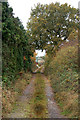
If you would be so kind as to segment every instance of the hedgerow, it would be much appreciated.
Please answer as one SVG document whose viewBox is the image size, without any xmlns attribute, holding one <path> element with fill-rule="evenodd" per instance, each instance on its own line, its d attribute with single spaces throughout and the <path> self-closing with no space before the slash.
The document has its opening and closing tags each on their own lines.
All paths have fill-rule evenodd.
<svg viewBox="0 0 80 120">
<path fill-rule="evenodd" d="M 65 115 L 67 115 L 69 117 L 77 117 L 78 115 L 78 50 L 77 43 L 78 45 L 77 38 L 77 32 L 76 34 L 76 38 L 74 35 L 75 34 L 76 30 L 73 35 L 73 32 L 72 32 L 70 36 L 69 35 L 69 39 L 70 37 L 71 36 L 72 41 L 71 39 L 68 43 L 64 42 L 63 44 L 65 44 L 60 48 L 58 52 L 57 51 L 55 58 L 54 55 L 50 61 L 50 57 L 47 56 L 46 58 L 45 67 L 45 75 L 48 75 L 49 79 L 51 79 L 51 82 L 53 90 L 55 94 L 55 98 L 62 109 L 62 113 Z"/>
<path fill-rule="evenodd" d="M 3 78 L 3 86 L 7 86 L 7 87 L 11 85 L 13 83 L 14 83 L 19 74 L 20 71 L 25 70 L 23 71 L 31 70 L 31 61 L 30 57 L 32 54 L 31 47 L 30 49 L 28 38 L 26 32 L 26 31 L 23 26 L 21 22 L 18 17 L 14 17 L 13 10 L 11 7 L 9 7 L 8 3 L 4 3 L 6 2 L 2 3 L 2 28 L 3 26 L 2 35 L 2 59 L 3 63 L 2 70 L 3 76 L 2 74 Z M 24 57 L 26 58 L 24 61 Z"/>
</svg>

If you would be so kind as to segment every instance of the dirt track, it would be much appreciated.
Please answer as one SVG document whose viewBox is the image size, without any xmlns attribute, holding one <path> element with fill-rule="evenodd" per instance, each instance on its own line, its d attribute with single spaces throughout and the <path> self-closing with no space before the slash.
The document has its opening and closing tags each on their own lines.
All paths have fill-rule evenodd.
<svg viewBox="0 0 80 120">
<path fill-rule="evenodd" d="M 34 82 L 36 78 L 36 74 L 34 74 L 32 79 L 30 83 L 23 92 L 22 97 L 21 95 L 16 103 L 15 107 L 14 107 L 12 112 L 6 117 L 8 118 L 33 118 L 34 116 L 32 115 L 30 107 L 31 107 L 30 104 L 30 102 L 33 96 L 34 92 Z M 57 105 L 54 99 L 54 94 L 51 87 L 50 82 L 43 74 L 40 74 L 42 79 L 46 80 L 45 81 L 45 92 L 47 100 L 48 105 L 47 103 L 48 113 L 48 118 L 64 118 L 64 116 L 62 116 L 60 110 Z"/>
</svg>

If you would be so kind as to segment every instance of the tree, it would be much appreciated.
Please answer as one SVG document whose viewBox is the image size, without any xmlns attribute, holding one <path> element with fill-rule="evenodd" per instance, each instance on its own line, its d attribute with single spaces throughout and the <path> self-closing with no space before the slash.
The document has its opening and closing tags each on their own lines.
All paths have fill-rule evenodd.
<svg viewBox="0 0 80 120">
<path fill-rule="evenodd" d="M 61 44 L 62 41 L 67 39 L 70 33 L 72 32 L 73 28 L 76 28 L 77 22 L 76 17 L 77 13 L 77 9 L 72 7 L 66 3 L 61 5 L 58 3 L 52 3 L 48 5 L 47 4 L 45 5 L 39 3 L 39 4 L 36 5 L 34 9 L 32 9 L 30 18 L 28 22 L 28 33 L 30 37 L 30 39 L 29 40 L 32 47 L 33 45 L 35 49 L 46 49 L 47 52 L 49 50 L 46 48 L 49 48 L 48 46 L 50 46 L 51 51 L 52 49 L 52 52 L 57 45 L 58 47 L 60 43 Z"/>
</svg>

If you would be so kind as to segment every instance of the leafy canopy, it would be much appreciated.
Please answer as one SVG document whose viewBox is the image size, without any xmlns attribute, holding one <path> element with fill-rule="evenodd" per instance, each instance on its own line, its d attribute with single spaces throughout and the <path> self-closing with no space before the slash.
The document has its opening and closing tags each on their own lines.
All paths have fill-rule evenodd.
<svg viewBox="0 0 80 120">
<path fill-rule="evenodd" d="M 39 5 L 38 3 L 36 7 L 35 5 L 35 8 L 31 10 L 31 15 L 27 25 L 28 31 L 27 31 L 29 35 L 29 40 L 31 41 L 29 41 L 31 45 L 32 46 L 37 49 L 46 49 L 47 52 L 49 47 L 50 47 L 50 51 L 54 49 L 56 47 L 54 46 L 59 46 L 59 43 L 60 45 L 62 41 L 67 39 L 70 33 L 72 32 L 73 28 L 75 28 L 77 24 L 76 16 L 77 14 L 77 10 L 76 8 L 72 8 L 71 6 L 66 3 L 61 5 L 58 3 L 52 3 L 48 5 L 46 4 L 44 5 L 39 3 Z"/>
</svg>

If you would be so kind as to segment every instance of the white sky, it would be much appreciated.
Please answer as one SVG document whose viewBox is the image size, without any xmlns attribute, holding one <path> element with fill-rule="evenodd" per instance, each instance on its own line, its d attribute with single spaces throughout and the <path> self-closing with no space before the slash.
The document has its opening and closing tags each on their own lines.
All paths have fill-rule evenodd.
<svg viewBox="0 0 80 120">
<path fill-rule="evenodd" d="M 13 9 L 13 13 L 15 14 L 15 17 L 19 17 L 19 18 L 23 24 L 23 25 L 26 30 L 26 24 L 27 26 L 28 19 L 30 16 L 31 8 L 34 8 L 34 3 L 36 5 L 38 3 L 44 4 L 48 4 L 54 2 L 52 3 L 59 2 L 62 4 L 67 3 L 76 8 L 78 8 L 78 3 L 80 0 L 8 0 L 9 4 Z M 39 55 L 44 55 L 44 53 L 41 53 L 39 50 Z"/>
<path fill-rule="evenodd" d="M 40 50 L 36 50 L 37 56 L 45 56 L 45 50 L 43 50 L 43 52 Z"/>
</svg>

